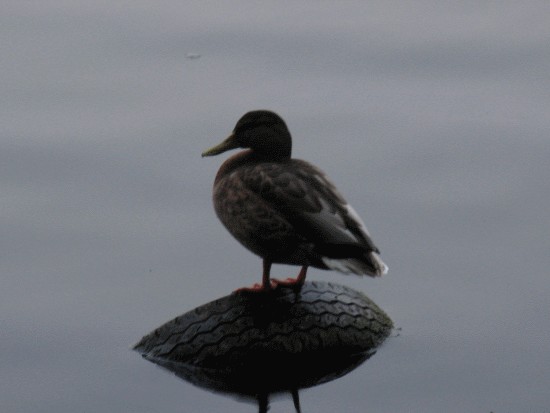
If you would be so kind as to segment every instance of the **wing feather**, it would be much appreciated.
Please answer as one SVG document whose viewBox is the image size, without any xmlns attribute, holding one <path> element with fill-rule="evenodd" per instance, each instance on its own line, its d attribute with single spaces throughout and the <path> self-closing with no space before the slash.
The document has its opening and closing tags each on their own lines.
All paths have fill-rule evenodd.
<svg viewBox="0 0 550 413">
<path fill-rule="evenodd" d="M 267 165 L 263 163 L 259 166 L 251 169 L 249 177 L 245 181 L 252 191 L 258 194 L 285 217 L 301 235 L 316 245 L 320 252 L 338 257 L 349 255 L 359 255 L 369 251 L 379 252 L 371 239 L 365 226 L 357 214 L 327 178 L 323 172 L 307 162 L 299 160 L 291 160 L 287 163 L 274 163 Z"/>
</svg>

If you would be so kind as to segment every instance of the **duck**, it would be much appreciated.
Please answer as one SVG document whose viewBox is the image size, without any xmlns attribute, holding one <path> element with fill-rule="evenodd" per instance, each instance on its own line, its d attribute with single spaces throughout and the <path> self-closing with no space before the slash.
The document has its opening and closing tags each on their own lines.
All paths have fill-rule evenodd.
<svg viewBox="0 0 550 413">
<path fill-rule="evenodd" d="M 237 122 L 232 132 L 226 139 L 202 153 L 203 157 L 215 156 L 233 149 L 243 149 L 223 162 L 214 179 L 212 198 L 216 215 L 232 236 L 250 251 L 260 257 L 263 263 L 262 282 L 245 289 L 251 291 L 268 291 L 280 285 L 299 287 L 304 284 L 308 267 L 337 271 L 343 273 L 378 277 L 387 273 L 388 267 L 381 259 L 379 250 L 374 243 L 363 221 L 322 170 L 306 161 L 292 158 L 292 138 L 286 123 L 278 114 L 269 110 L 254 110 L 244 114 Z M 297 276 L 283 281 L 271 279 L 270 272 L 273 264 L 288 264 L 302 267 Z"/>
</svg>

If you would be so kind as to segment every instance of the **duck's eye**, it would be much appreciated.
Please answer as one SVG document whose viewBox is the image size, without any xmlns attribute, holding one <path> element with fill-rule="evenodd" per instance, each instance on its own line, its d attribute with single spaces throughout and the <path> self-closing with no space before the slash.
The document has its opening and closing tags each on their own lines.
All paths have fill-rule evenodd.
<svg viewBox="0 0 550 413">
<path fill-rule="evenodd" d="M 248 122 L 245 122 L 241 124 L 236 128 L 236 132 L 239 133 L 244 133 L 255 129 L 259 127 L 261 125 L 256 121 L 252 122 L 252 121 Z"/>
</svg>

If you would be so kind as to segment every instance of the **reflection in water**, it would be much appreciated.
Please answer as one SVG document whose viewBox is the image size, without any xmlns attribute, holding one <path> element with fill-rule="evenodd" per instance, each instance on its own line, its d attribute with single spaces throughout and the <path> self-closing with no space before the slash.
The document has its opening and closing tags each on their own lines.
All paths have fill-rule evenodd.
<svg viewBox="0 0 550 413">
<path fill-rule="evenodd" d="M 307 281 L 299 291 L 284 287 L 262 293 L 241 292 L 232 294 L 201 306 L 166 323 L 144 337 L 134 348 L 147 359 L 173 372 L 191 383 L 211 390 L 253 398 L 258 401 L 260 412 L 267 412 L 269 394 L 287 392 L 292 394 L 296 410 L 300 411 L 298 396 L 298 389 L 314 386 L 343 376 L 372 356 L 392 330 L 392 321 L 376 304 L 362 293 L 337 284 Z"/>
</svg>

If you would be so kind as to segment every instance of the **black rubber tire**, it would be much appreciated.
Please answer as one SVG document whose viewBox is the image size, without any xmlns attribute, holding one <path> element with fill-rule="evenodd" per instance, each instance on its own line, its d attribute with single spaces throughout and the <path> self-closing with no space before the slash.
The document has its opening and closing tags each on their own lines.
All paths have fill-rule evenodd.
<svg viewBox="0 0 550 413">
<path fill-rule="evenodd" d="M 344 286 L 322 282 L 306 282 L 299 291 L 286 287 L 281 287 L 266 293 L 238 292 L 203 305 L 164 324 L 142 339 L 134 348 L 147 359 L 168 369 L 196 384 L 216 390 L 255 395 L 308 387 L 330 380 L 345 374 L 371 356 L 392 330 L 392 321 L 375 303 L 362 293 Z"/>
</svg>

